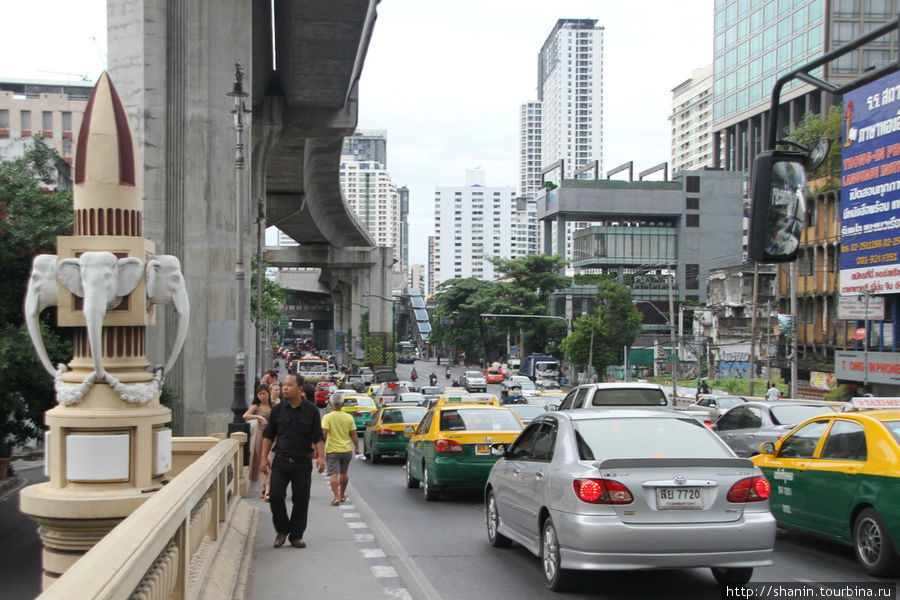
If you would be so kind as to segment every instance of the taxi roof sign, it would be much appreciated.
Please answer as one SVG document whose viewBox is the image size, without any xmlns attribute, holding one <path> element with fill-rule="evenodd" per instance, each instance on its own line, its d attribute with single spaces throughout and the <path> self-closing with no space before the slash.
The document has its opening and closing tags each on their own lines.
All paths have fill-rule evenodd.
<svg viewBox="0 0 900 600">
<path fill-rule="evenodd" d="M 465 394 L 444 395 L 438 399 L 435 405 L 439 406 L 443 405 L 460 403 L 471 404 L 478 404 L 501 405 L 497 397 L 491 394 L 469 395 Z"/>
<path fill-rule="evenodd" d="M 900 397 L 860 397 L 851 399 L 851 403 L 854 408 L 858 410 L 877 409 L 893 409 L 900 408 Z"/>
</svg>

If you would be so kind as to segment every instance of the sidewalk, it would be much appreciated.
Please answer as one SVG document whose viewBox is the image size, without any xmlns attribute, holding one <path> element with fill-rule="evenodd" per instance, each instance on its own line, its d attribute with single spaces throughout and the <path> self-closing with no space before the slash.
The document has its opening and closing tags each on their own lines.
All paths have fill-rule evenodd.
<svg viewBox="0 0 900 600">
<path fill-rule="evenodd" d="M 338 507 L 331 506 L 332 495 L 327 477 L 313 471 L 307 529 L 304 538 L 308 545 L 306 549 L 295 549 L 288 542 L 282 548 L 273 548 L 275 533 L 268 503 L 259 498 L 262 486 L 253 482 L 244 500 L 260 510 L 253 545 L 252 564 L 244 592 L 245 599 L 264 598 L 268 600 L 306 598 L 413 599 L 387 555 L 382 549 L 354 502 L 352 483 L 348 491 L 348 501 Z"/>
</svg>

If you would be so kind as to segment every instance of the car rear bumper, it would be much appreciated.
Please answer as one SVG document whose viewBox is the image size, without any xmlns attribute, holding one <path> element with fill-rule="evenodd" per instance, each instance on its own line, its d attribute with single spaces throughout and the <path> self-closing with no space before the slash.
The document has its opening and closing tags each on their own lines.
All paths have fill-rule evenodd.
<svg viewBox="0 0 900 600">
<path fill-rule="evenodd" d="M 493 457 L 485 457 L 485 461 L 471 462 L 471 456 L 464 462 L 453 458 L 437 457 L 430 468 L 432 481 L 438 486 L 483 487 L 487 481 L 490 471 L 497 458 Z"/>
<path fill-rule="evenodd" d="M 388 455 L 405 456 L 408 443 L 408 438 L 403 437 L 399 439 L 381 438 L 374 438 L 372 445 L 373 452 L 382 455 Z"/>
<path fill-rule="evenodd" d="M 728 523 L 695 523 L 656 525 L 630 524 L 622 523 L 617 516 L 587 516 L 551 511 L 561 545 L 561 567 L 588 570 L 605 570 L 709 567 L 744 568 L 771 565 L 775 535 L 775 521 L 770 513 L 745 513 L 741 519 Z"/>
</svg>

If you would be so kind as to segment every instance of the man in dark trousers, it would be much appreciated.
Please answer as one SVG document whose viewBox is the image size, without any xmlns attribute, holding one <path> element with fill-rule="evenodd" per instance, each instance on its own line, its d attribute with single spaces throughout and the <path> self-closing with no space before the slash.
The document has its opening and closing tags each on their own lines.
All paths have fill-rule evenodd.
<svg viewBox="0 0 900 600">
<path fill-rule="evenodd" d="M 321 426 L 321 416 L 311 397 L 307 402 L 295 375 L 287 375 L 283 384 L 284 401 L 274 406 L 271 412 L 268 424 L 263 434 L 261 470 L 265 473 L 271 468 L 270 488 L 269 497 L 276 537 L 273 546 L 280 548 L 288 537 L 293 547 L 305 548 L 307 543 L 302 539 L 306 528 L 311 484 L 313 446 L 315 450 L 316 467 L 319 473 L 325 472 L 324 438 Z M 291 486 L 293 504 L 290 519 L 287 514 L 285 501 L 288 482 Z M 274 456 L 270 468 L 268 456 L 274 441 Z"/>
</svg>

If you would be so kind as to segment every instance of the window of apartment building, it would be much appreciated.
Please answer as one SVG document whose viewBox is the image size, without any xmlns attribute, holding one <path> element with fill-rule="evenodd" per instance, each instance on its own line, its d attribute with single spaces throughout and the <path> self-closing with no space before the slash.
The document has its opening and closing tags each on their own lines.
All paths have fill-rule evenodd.
<svg viewBox="0 0 900 600">
<path fill-rule="evenodd" d="M 700 193 L 700 177 L 696 176 L 687 176 L 686 179 L 686 192 L 691 193 Z"/>
<path fill-rule="evenodd" d="M 73 140 L 70 136 L 69 138 L 63 138 L 62 149 L 62 154 L 63 158 L 73 158 Z"/>
<path fill-rule="evenodd" d="M 21 130 L 23 131 L 23 135 L 27 135 L 24 132 L 29 132 L 28 135 L 30 135 L 31 127 L 31 111 L 23 110 L 20 114 L 21 126 Z"/>
<path fill-rule="evenodd" d="M 46 135 L 52 135 L 53 127 L 53 115 L 51 111 L 42 111 L 42 129 Z"/>
<path fill-rule="evenodd" d="M 686 227 L 699 227 L 699 214 L 687 214 L 685 222 Z"/>
<path fill-rule="evenodd" d="M 860 8 L 860 0 L 833 0 L 833 13 L 835 17 L 852 17 L 859 16 Z"/>
<path fill-rule="evenodd" d="M 9 109 L 0 109 L 0 129 L 9 129 Z"/>
<path fill-rule="evenodd" d="M 699 210 L 699 198 L 693 197 L 686 197 L 686 210 Z"/>
<path fill-rule="evenodd" d="M 893 0 L 865 0 L 865 17 L 884 18 L 892 16 L 892 8 Z"/>
<path fill-rule="evenodd" d="M 685 285 L 686 289 L 693 290 L 699 289 L 699 264 L 689 263 L 685 265 Z"/>
</svg>

